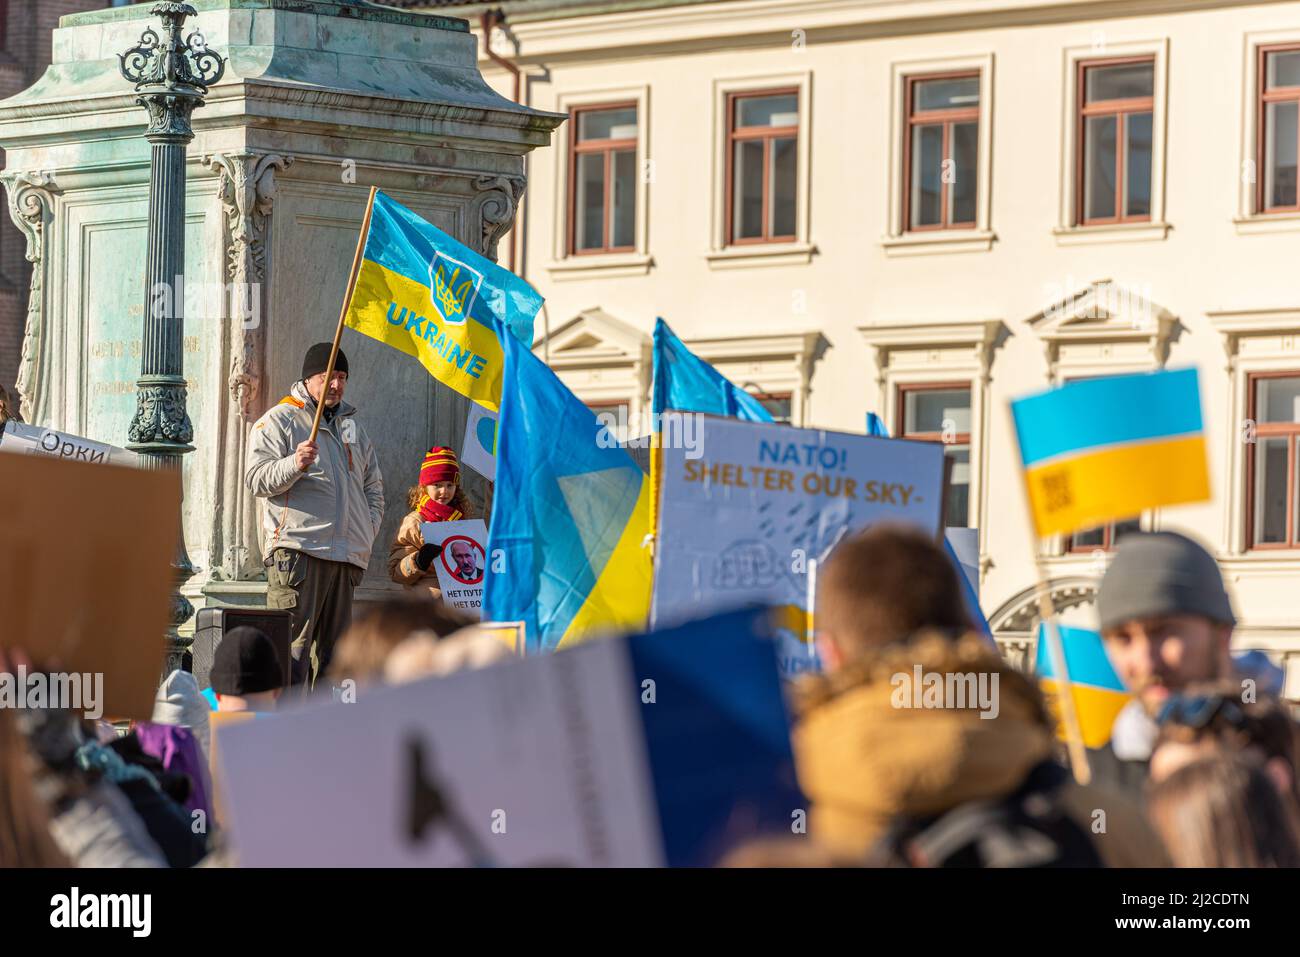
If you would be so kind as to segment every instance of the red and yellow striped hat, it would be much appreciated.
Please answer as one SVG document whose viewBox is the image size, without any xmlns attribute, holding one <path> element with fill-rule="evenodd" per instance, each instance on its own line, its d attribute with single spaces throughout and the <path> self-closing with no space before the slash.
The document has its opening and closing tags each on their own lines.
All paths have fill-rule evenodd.
<svg viewBox="0 0 1300 957">
<path fill-rule="evenodd" d="M 419 485 L 424 486 L 443 481 L 459 482 L 459 466 L 456 454 L 452 449 L 445 447 L 433 447 L 425 455 L 420 472 Z"/>
</svg>

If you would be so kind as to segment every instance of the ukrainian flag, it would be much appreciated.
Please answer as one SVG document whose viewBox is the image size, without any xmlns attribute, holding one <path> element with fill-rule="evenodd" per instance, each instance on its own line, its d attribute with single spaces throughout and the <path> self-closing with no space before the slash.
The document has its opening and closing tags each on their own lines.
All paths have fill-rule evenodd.
<svg viewBox="0 0 1300 957">
<path fill-rule="evenodd" d="M 662 318 L 657 318 L 653 336 L 651 405 L 652 423 L 650 465 L 651 487 L 651 525 L 657 532 L 659 491 L 662 479 L 661 443 L 662 439 L 662 414 L 669 410 L 709 414 L 757 422 L 773 422 L 773 417 L 757 399 L 722 376 L 713 366 L 690 351 Z"/>
<path fill-rule="evenodd" d="M 497 321 L 519 339 L 531 345 L 534 319 L 544 299 L 526 282 L 457 241 L 383 193 L 375 191 L 361 264 L 349 299 L 345 325 L 418 359 L 434 378 L 495 413 L 500 407 L 504 367 L 503 346 L 495 330 Z"/>
<path fill-rule="evenodd" d="M 1034 523 L 1039 537 L 1068 532 L 1134 516 L 1152 507 L 1209 499 L 1210 492 L 1197 372 L 1193 369 L 1082 380 L 1011 403 Z"/>
<path fill-rule="evenodd" d="M 657 318 L 653 336 L 652 413 L 662 413 L 670 409 L 715 415 L 757 422 L 773 422 L 773 417 L 757 399 L 722 376 L 712 365 L 693 354 L 662 318 Z"/>
<path fill-rule="evenodd" d="M 642 546 L 649 529 L 649 483 L 645 473 L 598 422 L 594 412 L 576 398 L 528 347 L 512 336 L 502 336 L 508 387 L 504 392 L 499 420 L 497 470 L 488 546 L 489 570 L 485 587 L 485 620 L 525 622 L 526 652 L 552 651 L 604 632 L 636 631 L 645 628 L 651 596 L 651 564 Z"/>
<path fill-rule="evenodd" d="M 1107 656 L 1100 634 L 1091 630 L 1058 625 L 1074 702 L 1085 747 L 1096 749 L 1108 743 L 1115 718 L 1131 699 Z M 1040 686 L 1059 718 L 1059 707 L 1056 696 L 1059 691 L 1059 683 L 1052 667 L 1044 629 L 1040 623 L 1037 649 L 1036 672 Z M 1065 739 L 1063 729 L 1058 728 L 1058 738 Z"/>
</svg>

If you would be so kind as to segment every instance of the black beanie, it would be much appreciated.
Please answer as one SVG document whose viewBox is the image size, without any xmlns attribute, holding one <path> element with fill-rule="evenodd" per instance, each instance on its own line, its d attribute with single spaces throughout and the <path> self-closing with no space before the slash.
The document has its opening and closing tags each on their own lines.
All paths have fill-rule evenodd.
<svg viewBox="0 0 1300 957">
<path fill-rule="evenodd" d="M 302 379 L 306 379 L 326 371 L 333 342 L 322 342 L 313 345 L 308 349 L 303 362 L 302 373 Z M 336 357 L 334 371 L 347 374 L 349 370 L 346 357 L 340 347 Z"/>
<path fill-rule="evenodd" d="M 210 684 L 215 693 L 240 696 L 273 690 L 284 686 L 285 682 L 282 668 L 270 639 L 258 629 L 242 625 L 227 632 L 217 645 L 210 674 Z"/>
</svg>

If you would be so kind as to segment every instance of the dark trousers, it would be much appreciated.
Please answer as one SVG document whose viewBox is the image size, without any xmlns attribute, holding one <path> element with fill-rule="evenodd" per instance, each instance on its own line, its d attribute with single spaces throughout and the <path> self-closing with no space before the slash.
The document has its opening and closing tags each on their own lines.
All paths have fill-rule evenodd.
<svg viewBox="0 0 1300 957">
<path fill-rule="evenodd" d="M 271 608 L 289 610 L 291 619 L 293 670 L 290 680 L 292 685 L 303 685 L 310 691 L 328 667 L 337 640 L 351 623 L 353 591 L 361 581 L 363 570 L 351 564 L 319 559 L 295 550 L 277 547 L 272 553 L 268 576 L 267 606 Z"/>
</svg>

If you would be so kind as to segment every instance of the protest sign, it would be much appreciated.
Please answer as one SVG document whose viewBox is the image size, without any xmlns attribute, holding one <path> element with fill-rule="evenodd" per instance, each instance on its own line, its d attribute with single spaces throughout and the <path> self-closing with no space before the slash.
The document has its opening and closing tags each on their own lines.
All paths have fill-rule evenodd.
<svg viewBox="0 0 1300 957">
<path fill-rule="evenodd" d="M 781 610 L 781 668 L 786 677 L 818 668 L 807 626 L 809 572 L 845 534 L 883 520 L 905 522 L 937 537 L 941 515 L 944 466 L 943 447 L 938 443 L 906 441 L 704 416 L 698 441 L 687 447 L 665 446 L 651 619 L 656 628 L 697 615 L 758 601 Z"/>
<path fill-rule="evenodd" d="M 442 545 L 442 551 L 433 563 L 444 603 L 475 617 L 481 617 L 487 534 L 485 523 L 480 518 L 450 522 L 426 522 L 421 525 L 421 533 L 426 544 Z"/>
<path fill-rule="evenodd" d="M 180 531 L 180 472 L 63 461 L 43 455 L 0 455 L 0 485 L 6 499 L 4 520 L 0 522 L 0 603 L 4 616 L 0 646 L 22 650 L 35 665 L 78 674 L 102 675 L 103 712 L 108 717 L 149 719 L 163 661 L 165 632 L 172 610 L 170 595 Z M 88 509 L 76 507 L 85 502 L 97 503 Z"/>
<path fill-rule="evenodd" d="M 787 713 L 763 614 L 747 610 L 691 624 L 675 631 L 587 643 L 554 655 L 538 656 L 399 686 L 369 690 L 355 700 L 279 714 L 275 720 L 222 728 L 219 761 L 232 840 L 243 866 L 692 866 L 713 864 L 737 843 L 762 834 L 789 834 L 795 813 L 807 805 L 796 787 Z"/>
<path fill-rule="evenodd" d="M 0 431 L 0 451 L 40 455 L 96 464 L 109 463 L 134 467 L 138 466 L 138 455 L 125 449 L 57 430 L 8 421 Z"/>
<path fill-rule="evenodd" d="M 478 472 L 491 481 L 495 481 L 496 453 L 497 414 L 471 401 L 467 422 L 461 458 L 462 463 Z"/>
</svg>

